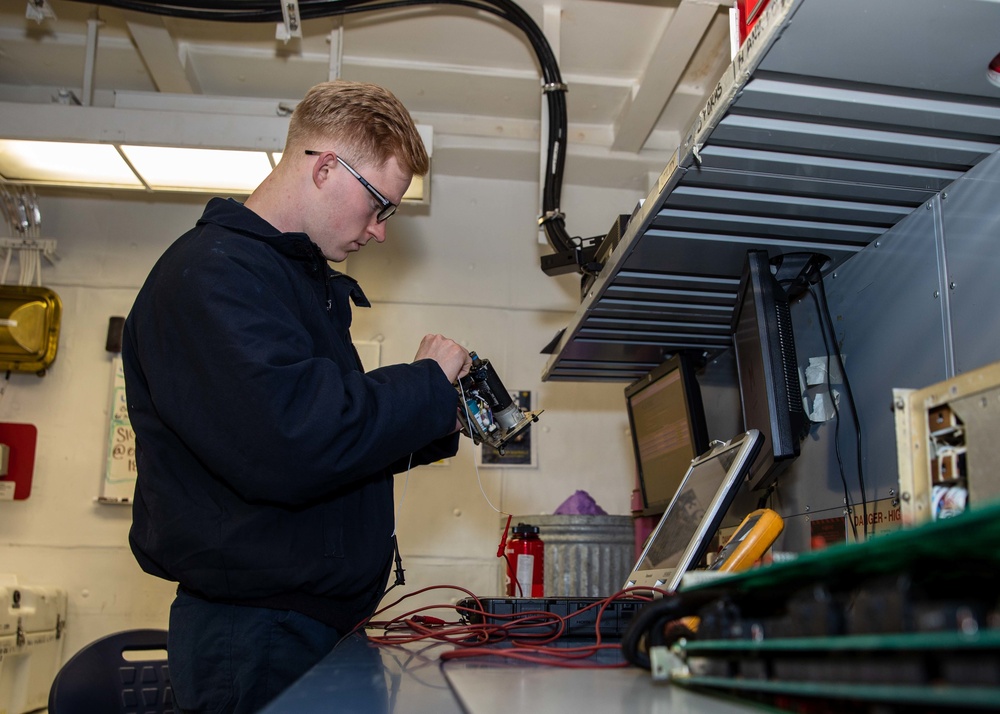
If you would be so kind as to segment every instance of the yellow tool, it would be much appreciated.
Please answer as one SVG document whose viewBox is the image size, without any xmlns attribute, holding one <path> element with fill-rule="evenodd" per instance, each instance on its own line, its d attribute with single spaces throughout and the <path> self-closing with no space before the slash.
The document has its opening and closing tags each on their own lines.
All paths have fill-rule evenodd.
<svg viewBox="0 0 1000 714">
<path fill-rule="evenodd" d="M 708 569 L 709 571 L 730 572 L 742 571 L 749 568 L 766 553 L 783 529 L 783 519 L 773 510 L 764 508 L 756 510 L 747 515 L 735 532 L 726 543 Z M 696 634 L 700 621 L 698 617 L 691 616 L 679 619 L 679 624 Z"/>
</svg>

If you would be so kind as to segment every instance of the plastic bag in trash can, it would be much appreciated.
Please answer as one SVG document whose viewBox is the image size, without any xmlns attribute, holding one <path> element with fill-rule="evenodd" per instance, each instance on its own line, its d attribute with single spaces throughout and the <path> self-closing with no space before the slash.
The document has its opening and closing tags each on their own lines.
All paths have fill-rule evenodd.
<svg viewBox="0 0 1000 714">
<path fill-rule="evenodd" d="M 603 510 L 585 490 L 578 490 L 568 498 L 554 511 L 554 515 L 607 515 L 606 511 Z"/>
</svg>

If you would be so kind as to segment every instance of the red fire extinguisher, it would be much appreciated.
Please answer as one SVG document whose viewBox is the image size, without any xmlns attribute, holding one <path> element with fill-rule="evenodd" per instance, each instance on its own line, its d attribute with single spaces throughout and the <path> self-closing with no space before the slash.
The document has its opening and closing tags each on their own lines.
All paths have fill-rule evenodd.
<svg viewBox="0 0 1000 714">
<path fill-rule="evenodd" d="M 507 596 L 534 597 L 542 597 L 544 593 L 544 544 L 539 535 L 539 527 L 524 523 L 518 523 L 512 530 L 513 537 L 509 541 L 504 552 L 506 561 L 506 592 Z"/>
</svg>

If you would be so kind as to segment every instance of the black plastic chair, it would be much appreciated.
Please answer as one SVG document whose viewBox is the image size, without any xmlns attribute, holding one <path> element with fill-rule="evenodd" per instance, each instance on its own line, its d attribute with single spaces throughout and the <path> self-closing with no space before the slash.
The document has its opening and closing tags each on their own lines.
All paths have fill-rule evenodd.
<svg viewBox="0 0 1000 714">
<path fill-rule="evenodd" d="M 154 629 L 138 629 L 119 632 L 100 639 L 86 646 L 71 658 L 57 674 L 50 689 L 47 714 L 175 714 L 166 658 L 150 651 L 167 651 L 167 631 Z M 140 653 L 144 651 L 149 652 L 158 659 L 146 659 L 140 654 L 131 660 L 125 658 L 124 652 Z"/>
</svg>

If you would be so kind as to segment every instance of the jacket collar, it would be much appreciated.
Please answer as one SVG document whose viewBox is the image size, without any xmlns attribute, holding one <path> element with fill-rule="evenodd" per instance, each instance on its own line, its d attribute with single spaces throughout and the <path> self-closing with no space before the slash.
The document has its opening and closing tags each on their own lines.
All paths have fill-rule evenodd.
<svg viewBox="0 0 1000 714">
<path fill-rule="evenodd" d="M 198 223 L 218 225 L 249 238 L 263 242 L 289 259 L 303 263 L 307 273 L 325 277 L 339 288 L 336 293 L 346 292 L 357 307 L 372 307 L 370 302 L 355 279 L 332 268 L 317 245 L 303 232 L 283 233 L 257 214 L 232 198 L 226 199 L 216 197 L 211 199 Z"/>
</svg>

